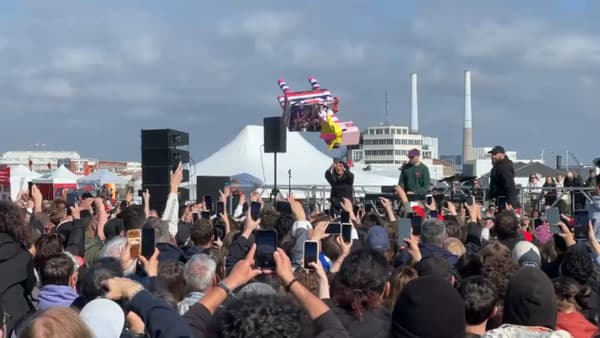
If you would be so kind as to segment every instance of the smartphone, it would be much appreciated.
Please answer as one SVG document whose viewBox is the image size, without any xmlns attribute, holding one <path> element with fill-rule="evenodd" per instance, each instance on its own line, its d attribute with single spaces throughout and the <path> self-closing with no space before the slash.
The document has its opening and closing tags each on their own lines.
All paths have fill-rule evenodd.
<svg viewBox="0 0 600 338">
<path fill-rule="evenodd" d="M 206 207 L 206 209 L 212 211 L 214 209 L 212 197 L 213 196 L 207 195 L 205 196 L 204 197 L 204 203 Z"/>
<path fill-rule="evenodd" d="M 560 233 L 560 227 L 557 225 L 561 222 L 560 219 L 560 213 L 558 208 L 556 207 L 551 207 L 546 210 L 546 217 L 550 227 L 552 234 L 556 234 Z"/>
<path fill-rule="evenodd" d="M 275 208 L 279 213 L 284 214 L 291 215 L 292 213 L 291 206 L 289 202 L 282 201 L 278 201 L 275 205 Z"/>
<path fill-rule="evenodd" d="M 573 232 L 574 232 L 575 240 L 580 240 L 580 241 L 589 239 L 588 238 L 588 226 L 579 225 L 575 225 Z"/>
<path fill-rule="evenodd" d="M 412 234 L 412 219 L 406 218 L 400 218 L 396 226 L 396 233 L 398 244 L 401 246 L 405 238 L 410 238 Z"/>
<path fill-rule="evenodd" d="M 213 237 L 214 235 L 214 240 L 216 240 L 218 239 L 222 241 L 224 239 L 225 235 L 225 231 L 223 227 L 221 226 L 214 226 Z"/>
<path fill-rule="evenodd" d="M 340 222 L 343 223 L 349 223 L 350 221 L 350 214 L 347 212 L 346 211 L 342 211 L 340 215 Z"/>
<path fill-rule="evenodd" d="M 503 196 L 499 196 L 497 199 L 496 206 L 499 211 L 505 210 L 506 209 L 506 205 L 508 201 L 507 202 L 507 197 Z"/>
<path fill-rule="evenodd" d="M 209 211 L 204 211 L 202 212 L 201 213 L 201 218 L 204 219 L 209 220 L 211 215 Z"/>
<path fill-rule="evenodd" d="M 220 201 L 216 203 L 216 216 L 225 215 L 225 207 L 224 202 L 220 202 Z"/>
<path fill-rule="evenodd" d="M 304 255 L 303 253 L 304 261 L 304 268 L 313 270 L 313 267 L 309 265 L 311 264 L 309 263 L 317 262 L 318 256 L 318 245 L 317 241 L 314 241 L 308 240 L 304 242 Z"/>
<path fill-rule="evenodd" d="M 193 222 L 195 223 L 196 222 L 199 220 L 199 214 L 197 212 L 193 212 L 195 213 L 192 213 Z"/>
<path fill-rule="evenodd" d="M 353 211 L 355 215 L 358 215 L 360 210 L 360 205 L 356 205 L 353 207 Z"/>
<path fill-rule="evenodd" d="M 573 216 L 575 221 L 575 225 L 579 227 L 583 227 L 587 228 L 589 223 L 589 215 L 587 211 L 575 211 Z"/>
<path fill-rule="evenodd" d="M 141 229 L 141 255 L 147 259 L 150 259 L 154 253 L 155 245 L 156 247 L 155 236 L 155 229 L 151 227 Z"/>
<path fill-rule="evenodd" d="M 254 221 L 258 220 L 262 206 L 259 202 L 252 202 L 251 205 L 251 216 Z"/>
<path fill-rule="evenodd" d="M 328 234 L 335 234 L 339 235 L 341 232 L 341 224 L 339 223 L 329 223 L 327 227 L 326 232 Z"/>
<path fill-rule="evenodd" d="M 141 231 L 142 230 L 138 229 L 127 230 L 127 236 L 128 244 L 131 244 L 130 254 L 131 258 L 138 258 L 141 254 Z"/>
<path fill-rule="evenodd" d="M 539 218 L 535 218 L 537 219 L 533 219 L 533 223 L 534 229 L 542 225 L 543 224 L 543 220 Z"/>
<path fill-rule="evenodd" d="M 277 234 L 275 230 L 269 229 L 264 230 L 257 230 L 255 233 L 255 241 L 256 245 L 255 260 L 257 267 L 261 268 L 274 269 L 275 267 L 275 263 L 273 255 L 277 248 Z"/>
<path fill-rule="evenodd" d="M 427 205 L 431 205 L 433 202 L 433 196 L 431 195 L 426 195 L 426 203 Z"/>
<path fill-rule="evenodd" d="M 429 211 L 429 214 L 430 218 L 437 218 L 438 216 L 438 211 L 434 210 L 435 211 Z"/>
<path fill-rule="evenodd" d="M 419 235 L 421 234 L 422 224 L 422 219 L 421 217 L 417 215 L 413 215 L 411 218 L 411 225 L 413 232 L 415 235 Z"/>
<path fill-rule="evenodd" d="M 342 223 L 341 226 L 341 232 L 342 238 L 345 243 L 351 243 L 352 241 L 352 224 L 348 223 Z"/>
</svg>

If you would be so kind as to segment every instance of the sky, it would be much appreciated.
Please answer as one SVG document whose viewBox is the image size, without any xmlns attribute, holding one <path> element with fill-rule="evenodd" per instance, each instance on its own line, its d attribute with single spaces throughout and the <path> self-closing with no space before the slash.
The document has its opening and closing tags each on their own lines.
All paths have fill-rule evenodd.
<svg viewBox="0 0 600 338">
<path fill-rule="evenodd" d="M 285 78 L 292 89 L 309 89 L 308 78 L 311 74 L 340 98 L 340 119 L 355 121 L 362 129 L 385 121 L 384 91 L 388 92 L 390 122 L 408 126 L 410 111 L 410 72 L 418 73 L 420 129 L 423 134 L 439 137 L 440 155 L 461 153 L 464 100 L 464 69 L 471 69 L 474 140 L 475 146 L 501 145 L 519 151 L 519 157 L 537 158 L 544 148 L 546 155 L 571 151 L 584 163 L 600 156 L 594 134 L 599 122 L 600 24 L 596 19 L 600 13 L 600 2 L 584 0 L 481 1 L 404 0 L 374 1 L 342 0 L 318 1 L 204 1 L 110 0 L 62 1 L 2 0 L 0 9 L 0 151 L 29 149 L 32 144 L 46 144 L 49 150 L 76 150 L 84 157 L 120 160 L 140 160 L 140 129 L 173 128 L 191 133 L 191 153 L 196 162 L 216 151 L 248 124 L 261 124 L 263 117 L 282 114 L 275 97 L 280 94 L 276 79 Z M 314 134 L 307 137 L 325 153 L 327 148 Z"/>
</svg>

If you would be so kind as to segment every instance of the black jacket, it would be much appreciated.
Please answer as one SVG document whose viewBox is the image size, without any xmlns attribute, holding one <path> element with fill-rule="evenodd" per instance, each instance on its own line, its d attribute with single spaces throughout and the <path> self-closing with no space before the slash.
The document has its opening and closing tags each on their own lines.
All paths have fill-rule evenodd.
<svg viewBox="0 0 600 338">
<path fill-rule="evenodd" d="M 159 262 L 174 261 L 178 261 L 186 264 L 188 258 L 184 252 L 179 248 L 169 243 L 157 243 L 156 246 L 160 253 L 158 258 Z"/>
<path fill-rule="evenodd" d="M 150 336 L 154 338 L 166 338 L 193 337 L 189 328 L 183 318 L 164 301 L 154 296 L 145 289 L 134 296 L 129 303 L 129 308 L 141 317 Z"/>
<path fill-rule="evenodd" d="M 507 158 L 503 160 L 495 163 L 491 171 L 490 180 L 490 198 L 492 199 L 500 197 L 506 197 L 508 202 L 516 209 L 519 205 L 514 179 L 515 175 L 512 161 Z"/>
<path fill-rule="evenodd" d="M 325 173 L 325 177 L 328 182 L 331 186 L 331 194 L 330 196 L 332 204 L 338 208 L 341 202 L 344 197 L 352 201 L 353 199 L 353 193 L 354 175 L 349 170 L 345 170 L 343 176 L 338 176 L 332 172 L 329 168 Z"/>
<path fill-rule="evenodd" d="M 347 331 L 350 337 L 363 338 L 361 337 L 378 338 L 387 338 L 390 332 L 391 318 L 391 314 L 387 309 L 382 308 L 364 312 L 362 320 L 358 320 L 352 313 L 336 306 L 329 300 L 325 301 L 330 307 L 344 327 Z"/>
<path fill-rule="evenodd" d="M 28 298 L 36 282 L 31 254 L 26 250 L 9 235 L 5 233 L 0 233 L 0 300 L 5 310 L 10 316 L 7 327 L 9 333 L 15 323 L 27 314 L 35 309 Z"/>
</svg>

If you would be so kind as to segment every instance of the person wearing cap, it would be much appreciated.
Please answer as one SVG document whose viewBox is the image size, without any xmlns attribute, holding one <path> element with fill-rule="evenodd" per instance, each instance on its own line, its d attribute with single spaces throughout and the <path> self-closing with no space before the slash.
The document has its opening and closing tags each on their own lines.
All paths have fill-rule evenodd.
<svg viewBox="0 0 600 338">
<path fill-rule="evenodd" d="M 426 165 L 421 162 L 421 155 L 419 149 L 411 149 L 408 154 L 409 162 L 402 166 L 398 185 L 404 189 L 407 194 L 424 195 L 429 191 L 430 185 L 430 174 Z"/>
<path fill-rule="evenodd" d="M 491 156 L 493 165 L 490 176 L 490 193 L 489 195 L 490 199 L 497 199 L 501 197 L 505 197 L 508 204 L 516 208 L 517 208 L 519 204 L 514 179 L 515 175 L 512 161 L 507 156 L 504 148 L 498 145 L 488 152 Z M 504 205 L 499 207 L 504 208 Z"/>
<path fill-rule="evenodd" d="M 519 241 L 515 246 L 512 251 L 512 258 L 514 263 L 521 267 L 530 267 L 541 268 L 542 261 L 540 252 L 538 248 L 533 244 L 527 241 Z"/>
</svg>

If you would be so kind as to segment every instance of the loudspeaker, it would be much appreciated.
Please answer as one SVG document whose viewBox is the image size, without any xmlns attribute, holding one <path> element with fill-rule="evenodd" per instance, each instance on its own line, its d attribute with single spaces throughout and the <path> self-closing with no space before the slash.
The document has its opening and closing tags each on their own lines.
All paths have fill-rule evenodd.
<svg viewBox="0 0 600 338">
<path fill-rule="evenodd" d="M 219 196 L 219 190 L 222 190 L 226 185 L 230 183 L 230 177 L 218 176 L 196 176 L 196 198 L 199 202 L 202 196 L 209 195 L 213 197 L 213 201 L 217 201 Z"/>
<path fill-rule="evenodd" d="M 142 148 L 142 167 L 155 167 L 159 166 L 170 167 L 176 168 L 179 162 L 188 163 L 189 161 L 189 152 L 185 150 L 182 150 L 174 148 Z"/>
<path fill-rule="evenodd" d="M 264 139 L 264 153 L 285 153 L 287 149 L 287 133 L 283 118 L 281 117 L 269 117 L 263 119 Z"/>
<path fill-rule="evenodd" d="M 154 185 L 169 185 L 170 181 L 170 174 L 173 168 L 169 167 L 145 167 L 142 172 L 142 180 L 143 184 Z M 183 182 L 189 181 L 189 170 L 185 169 L 183 171 Z"/>
<path fill-rule="evenodd" d="M 154 129 L 152 130 L 142 130 L 142 148 L 163 148 L 172 147 L 187 146 L 189 143 L 189 134 L 185 132 L 175 130 L 167 129 Z"/>
</svg>

